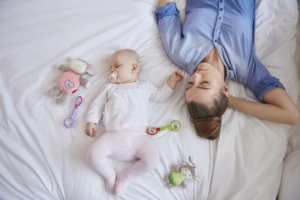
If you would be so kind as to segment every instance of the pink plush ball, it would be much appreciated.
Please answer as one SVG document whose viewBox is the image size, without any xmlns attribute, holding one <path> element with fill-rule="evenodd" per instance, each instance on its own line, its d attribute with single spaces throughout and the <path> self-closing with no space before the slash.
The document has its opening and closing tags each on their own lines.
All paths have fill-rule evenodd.
<svg viewBox="0 0 300 200">
<path fill-rule="evenodd" d="M 78 88 L 80 84 L 80 76 L 76 73 L 72 71 L 69 71 L 65 72 L 61 75 L 60 76 L 57 81 L 57 87 L 65 93 L 69 94 L 78 89 Z"/>
</svg>

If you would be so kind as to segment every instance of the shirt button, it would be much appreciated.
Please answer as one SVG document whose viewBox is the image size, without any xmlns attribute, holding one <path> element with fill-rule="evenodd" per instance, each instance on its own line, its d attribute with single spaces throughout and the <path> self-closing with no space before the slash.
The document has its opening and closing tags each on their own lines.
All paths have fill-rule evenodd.
<svg viewBox="0 0 300 200">
<path fill-rule="evenodd" d="M 220 0 L 220 2 L 223 2 L 223 0 Z"/>
<path fill-rule="evenodd" d="M 219 30 L 217 29 L 216 27 L 215 31 Z"/>
<path fill-rule="evenodd" d="M 217 41 L 218 40 L 215 40 L 215 44 Z"/>
<path fill-rule="evenodd" d="M 219 20 L 221 20 L 221 17 L 219 17 Z"/>
<path fill-rule="evenodd" d="M 223 9 L 224 8 L 220 8 L 221 12 Z"/>
</svg>

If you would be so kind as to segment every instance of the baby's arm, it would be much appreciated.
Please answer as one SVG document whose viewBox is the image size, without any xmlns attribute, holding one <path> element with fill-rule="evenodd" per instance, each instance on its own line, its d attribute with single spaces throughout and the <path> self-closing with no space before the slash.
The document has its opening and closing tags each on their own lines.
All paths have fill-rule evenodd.
<svg viewBox="0 0 300 200">
<path fill-rule="evenodd" d="M 150 95 L 150 100 L 158 102 L 161 102 L 166 100 L 172 95 L 175 88 L 178 82 L 179 82 L 184 79 L 180 72 L 176 71 L 174 72 L 173 72 L 169 80 L 165 85 L 160 88 L 158 88 L 153 85 L 149 82 L 148 83 L 148 88 Z"/>
<path fill-rule="evenodd" d="M 251 115 L 258 118 L 267 120 L 279 123 L 294 125 L 299 123 L 299 113 L 294 103 L 290 97 L 284 89 L 276 87 L 270 90 L 264 94 L 263 99 L 266 103 L 252 102 L 234 97 L 230 95 L 228 103 L 228 107 Z"/>
<path fill-rule="evenodd" d="M 90 106 L 88 112 L 86 116 L 86 128 L 85 133 L 89 136 L 94 137 L 96 132 L 97 132 L 96 125 L 102 117 L 102 114 L 104 110 L 105 105 L 107 101 L 107 96 L 108 86 L 106 83 L 101 89 L 98 96 L 96 98 Z"/>
</svg>

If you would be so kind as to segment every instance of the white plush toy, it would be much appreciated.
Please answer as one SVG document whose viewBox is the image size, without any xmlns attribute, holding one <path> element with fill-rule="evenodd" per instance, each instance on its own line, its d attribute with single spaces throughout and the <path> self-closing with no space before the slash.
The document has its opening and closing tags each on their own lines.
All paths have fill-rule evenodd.
<svg viewBox="0 0 300 200">
<path fill-rule="evenodd" d="M 95 74 L 87 67 L 92 66 L 85 61 L 80 59 L 75 59 L 71 57 L 70 59 L 69 67 L 66 67 L 62 64 L 60 64 L 56 67 L 63 72 L 63 74 L 59 76 L 58 80 L 57 81 L 57 86 L 49 90 L 48 93 L 49 96 L 53 96 L 58 104 L 63 104 L 66 98 L 67 94 L 73 93 L 76 92 L 80 84 L 81 84 L 87 88 L 91 87 L 91 82 L 79 76 L 87 72 L 90 76 Z"/>
</svg>

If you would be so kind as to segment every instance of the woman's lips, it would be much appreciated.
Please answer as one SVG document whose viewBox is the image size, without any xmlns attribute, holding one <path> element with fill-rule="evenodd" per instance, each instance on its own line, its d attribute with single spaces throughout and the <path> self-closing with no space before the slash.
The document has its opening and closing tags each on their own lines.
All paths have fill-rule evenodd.
<svg viewBox="0 0 300 200">
<path fill-rule="evenodd" d="M 206 71 L 206 69 L 202 68 L 197 68 L 197 71 Z"/>
</svg>

